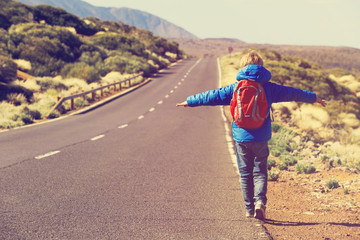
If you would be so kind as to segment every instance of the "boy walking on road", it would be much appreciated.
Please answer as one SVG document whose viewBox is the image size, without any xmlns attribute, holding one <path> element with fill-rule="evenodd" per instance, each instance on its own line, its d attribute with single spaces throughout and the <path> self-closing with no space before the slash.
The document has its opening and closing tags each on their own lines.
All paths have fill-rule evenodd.
<svg viewBox="0 0 360 240">
<path fill-rule="evenodd" d="M 267 199 L 267 160 L 269 155 L 268 142 L 271 138 L 271 120 L 269 114 L 270 108 L 272 103 L 292 101 L 312 103 L 318 102 L 325 107 L 327 103 L 318 97 L 313 92 L 280 85 L 270 82 L 271 74 L 267 69 L 263 67 L 263 59 L 255 52 L 250 52 L 242 57 L 240 63 L 241 68 L 237 74 L 236 79 L 240 83 L 235 83 L 225 87 L 200 93 L 189 97 L 183 102 L 176 105 L 178 106 L 191 107 L 202 106 L 229 105 L 231 102 L 231 109 L 234 119 L 232 126 L 232 132 L 235 143 L 236 154 L 241 181 L 241 188 L 246 210 L 246 217 L 254 217 L 261 220 L 265 219 L 265 214 Z M 244 97 L 251 93 L 246 93 L 240 90 L 245 89 L 256 89 L 252 96 Z M 245 112 L 249 106 L 254 107 L 249 114 Z M 252 85 L 252 87 L 241 87 L 244 85 Z M 250 121 L 249 124 L 242 122 Z M 253 126 L 253 122 L 257 122 Z"/>
</svg>

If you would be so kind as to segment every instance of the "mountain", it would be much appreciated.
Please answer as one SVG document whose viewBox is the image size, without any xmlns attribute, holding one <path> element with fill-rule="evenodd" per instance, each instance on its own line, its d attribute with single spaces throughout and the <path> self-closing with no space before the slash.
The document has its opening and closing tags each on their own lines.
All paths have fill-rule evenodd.
<svg viewBox="0 0 360 240">
<path fill-rule="evenodd" d="M 83 18 L 88 17 L 96 17 L 102 20 L 120 21 L 128 25 L 134 26 L 137 28 L 148 30 L 159 36 L 167 38 L 185 38 L 196 39 L 197 37 L 193 34 L 180 27 L 165 20 L 149 13 L 129 8 L 117 8 L 97 7 L 85 2 L 81 0 L 16 0 L 29 5 L 36 5 L 45 4 L 62 8 L 71 13 Z"/>
</svg>

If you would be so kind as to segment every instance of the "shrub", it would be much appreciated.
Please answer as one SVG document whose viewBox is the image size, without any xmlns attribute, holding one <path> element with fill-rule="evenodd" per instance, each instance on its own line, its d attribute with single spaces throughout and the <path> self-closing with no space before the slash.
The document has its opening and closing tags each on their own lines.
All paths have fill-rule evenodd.
<svg viewBox="0 0 360 240">
<path fill-rule="evenodd" d="M 288 166 L 294 166 L 298 161 L 295 157 L 288 154 L 285 154 L 281 155 L 279 159 Z"/>
<path fill-rule="evenodd" d="M 275 160 L 271 159 L 268 159 L 267 164 L 267 169 L 270 170 L 271 170 L 272 167 L 275 167 L 276 163 Z"/>
<path fill-rule="evenodd" d="M 104 33 L 106 34 L 97 35 L 91 38 L 91 42 L 96 46 L 100 46 L 108 50 L 120 50 L 124 52 L 125 52 L 131 49 L 131 46 L 134 40 L 116 33 Z"/>
<path fill-rule="evenodd" d="M 17 71 L 17 64 L 9 58 L 5 56 L 1 56 L 0 54 L 0 82 L 5 83 L 10 83 L 16 79 Z"/>
<path fill-rule="evenodd" d="M 0 28 L 8 29 L 11 25 L 11 23 L 7 18 L 7 17 L 0 13 Z"/>
<path fill-rule="evenodd" d="M 335 189 L 340 187 L 340 186 L 337 180 L 332 179 L 326 182 L 326 186 L 330 189 Z"/>
<path fill-rule="evenodd" d="M 281 154 L 281 150 L 275 148 L 275 147 L 271 147 L 273 148 L 270 148 L 270 152 L 272 156 L 277 157 L 279 157 Z"/>
<path fill-rule="evenodd" d="M 84 107 L 89 105 L 89 103 L 85 98 L 85 100 L 82 98 L 76 98 L 74 102 L 75 107 Z"/>
<path fill-rule="evenodd" d="M 52 25 L 64 26 L 69 27 L 73 27 L 76 29 L 77 33 L 90 36 L 90 35 L 94 35 L 97 31 L 98 30 L 94 28 L 87 24 L 76 16 L 60 8 L 53 7 L 48 5 L 40 5 L 34 7 L 34 19 L 37 21 L 45 20 L 47 24 Z"/>
<path fill-rule="evenodd" d="M 33 118 L 32 120 L 31 116 L 24 114 L 23 113 L 20 117 L 22 122 L 26 125 L 26 124 L 30 124 L 34 123 Z"/>
<path fill-rule="evenodd" d="M 80 55 L 80 46 L 83 44 L 79 38 L 63 27 L 53 27 L 46 25 L 29 23 L 10 26 L 9 34 L 12 41 L 14 42 L 15 46 L 11 51 L 13 58 L 20 58 L 31 62 L 32 66 L 30 73 L 36 76 L 44 76 L 57 75 L 65 64 L 69 62 L 74 62 Z"/>
<path fill-rule="evenodd" d="M 41 113 L 37 110 L 32 110 L 27 107 L 24 107 L 23 111 L 24 113 L 25 114 L 31 117 L 31 119 L 38 120 L 42 119 L 41 118 Z"/>
<path fill-rule="evenodd" d="M 7 19 L 6 23 L 15 24 L 32 21 L 33 20 L 32 9 L 31 7 L 21 3 L 14 1 L 6 1 L 2 0 L 1 2 L 0 0 L 0 8 L 2 13 L 6 18 Z"/>
<path fill-rule="evenodd" d="M 283 163 L 279 165 L 278 168 L 280 170 L 288 170 L 288 165 L 285 163 Z"/>
<path fill-rule="evenodd" d="M 284 154 L 287 152 L 291 152 L 297 149 L 297 144 L 294 143 L 292 139 L 299 134 L 291 130 L 290 130 L 283 127 L 279 129 L 279 130 L 272 138 L 269 142 L 269 148 L 272 155 L 274 153 L 279 156 L 280 154 L 278 153 Z"/>
<path fill-rule="evenodd" d="M 44 77 L 42 78 L 35 78 L 36 83 L 40 86 L 40 91 L 42 91 L 43 92 L 48 90 L 49 89 L 54 89 L 59 91 L 62 90 L 68 90 L 68 87 L 63 83 L 59 80 L 49 77 Z"/>
<path fill-rule="evenodd" d="M 96 82 L 100 80 L 100 76 L 99 73 L 96 68 L 85 63 L 81 62 L 78 62 L 73 64 L 69 64 L 64 67 L 61 72 L 62 77 L 67 78 L 79 78 L 85 80 L 86 80 L 86 82 L 90 84 L 91 83 Z"/>
<path fill-rule="evenodd" d="M 6 85 L 0 84 L 0 101 L 4 100 L 8 100 L 7 99 L 6 97 L 10 94 L 21 94 L 25 96 L 28 103 L 32 102 L 33 98 L 33 92 L 21 86 L 15 85 Z"/>
<path fill-rule="evenodd" d="M 277 172 L 268 171 L 268 181 L 277 181 L 279 178 L 279 173 Z"/>
<path fill-rule="evenodd" d="M 12 104 L 16 106 L 22 105 L 23 103 L 27 103 L 27 100 L 25 96 L 23 95 L 25 94 L 11 93 L 7 95 L 7 101 Z"/>
<path fill-rule="evenodd" d="M 126 69 L 127 63 L 127 57 L 118 55 L 114 55 L 116 56 L 112 56 L 108 57 L 105 61 L 105 65 L 109 68 L 109 70 L 113 71 L 117 71 L 123 74 L 124 74 Z"/>
<path fill-rule="evenodd" d="M 60 113 L 56 111 L 52 111 L 47 117 L 48 119 L 52 119 L 57 118 L 60 116 Z"/>
<path fill-rule="evenodd" d="M 316 168 L 313 166 L 309 164 L 308 165 L 298 164 L 296 166 L 296 171 L 299 173 L 310 174 L 316 172 Z"/>
<path fill-rule="evenodd" d="M 276 133 L 282 128 L 282 126 L 276 123 L 272 123 L 271 127 L 272 125 L 272 130 L 275 134 Z"/>
</svg>

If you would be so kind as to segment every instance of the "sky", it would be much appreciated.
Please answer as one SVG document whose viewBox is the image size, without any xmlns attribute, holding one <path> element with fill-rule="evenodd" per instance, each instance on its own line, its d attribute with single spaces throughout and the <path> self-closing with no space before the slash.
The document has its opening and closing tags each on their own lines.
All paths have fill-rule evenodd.
<svg viewBox="0 0 360 240">
<path fill-rule="evenodd" d="M 186 30 L 200 38 L 235 38 L 249 43 L 324 46 L 346 46 L 360 49 L 360 0 L 100 0 L 83 0 L 93 5 L 105 7 L 125 7 L 144 11 L 166 20 Z"/>
</svg>

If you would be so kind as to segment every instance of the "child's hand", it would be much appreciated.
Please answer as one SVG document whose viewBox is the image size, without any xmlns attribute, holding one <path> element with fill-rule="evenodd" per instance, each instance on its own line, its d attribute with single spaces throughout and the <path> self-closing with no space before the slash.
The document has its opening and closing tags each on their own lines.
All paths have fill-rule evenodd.
<svg viewBox="0 0 360 240">
<path fill-rule="evenodd" d="M 175 106 L 177 106 L 180 107 L 178 106 L 182 107 L 180 106 L 187 107 L 188 107 L 187 101 L 183 101 L 185 102 L 179 103 Z"/>
<path fill-rule="evenodd" d="M 318 97 L 317 96 L 316 102 L 319 103 L 320 103 L 324 108 L 327 104 L 325 100 Z"/>
</svg>

